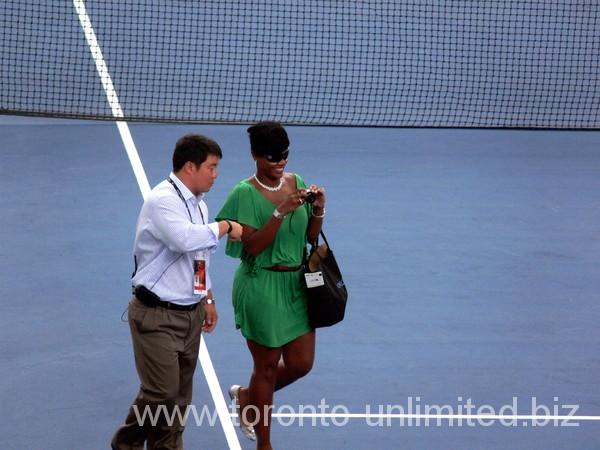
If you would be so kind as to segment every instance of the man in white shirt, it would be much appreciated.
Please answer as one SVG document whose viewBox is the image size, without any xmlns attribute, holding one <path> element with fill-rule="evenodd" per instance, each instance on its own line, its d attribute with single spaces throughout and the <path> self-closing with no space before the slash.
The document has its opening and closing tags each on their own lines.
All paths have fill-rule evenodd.
<svg viewBox="0 0 600 450">
<path fill-rule="evenodd" d="M 136 367 L 141 383 L 140 390 L 129 411 L 124 425 L 118 429 L 111 443 L 113 449 L 142 449 L 146 443 L 148 449 L 183 449 L 182 436 L 184 425 L 177 418 L 183 418 L 192 398 L 193 377 L 198 357 L 201 331 L 210 332 L 215 328 L 218 318 L 211 290 L 211 281 L 208 271 L 211 253 L 217 249 L 220 238 L 227 234 L 232 242 L 241 240 L 242 226 L 232 221 L 208 222 L 208 210 L 203 198 L 212 186 L 217 176 L 217 167 L 223 153 L 216 142 L 202 135 L 192 134 L 183 137 L 177 142 L 173 155 L 173 170 L 168 179 L 157 185 L 145 199 L 138 219 L 134 248 L 135 271 L 132 277 L 133 297 L 130 302 L 128 315 Z M 150 420 L 158 414 L 158 422 Z M 169 425 L 174 416 L 176 421 Z"/>
</svg>

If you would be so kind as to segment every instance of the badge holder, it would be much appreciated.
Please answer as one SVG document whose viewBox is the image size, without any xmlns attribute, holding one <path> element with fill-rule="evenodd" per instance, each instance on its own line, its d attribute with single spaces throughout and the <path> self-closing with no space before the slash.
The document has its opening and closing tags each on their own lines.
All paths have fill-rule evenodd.
<svg viewBox="0 0 600 450">
<path fill-rule="evenodd" d="M 206 278 L 206 259 L 201 255 L 196 255 L 194 259 L 194 294 L 207 295 Z"/>
<path fill-rule="evenodd" d="M 314 287 L 323 286 L 324 285 L 324 281 L 323 276 L 321 271 L 316 272 L 306 273 L 305 274 L 306 284 L 308 288 L 312 288 Z"/>
</svg>

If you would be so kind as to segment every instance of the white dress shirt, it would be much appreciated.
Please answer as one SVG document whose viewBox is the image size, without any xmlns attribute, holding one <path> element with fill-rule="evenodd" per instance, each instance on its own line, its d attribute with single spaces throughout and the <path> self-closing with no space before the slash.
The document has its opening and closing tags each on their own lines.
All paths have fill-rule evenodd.
<svg viewBox="0 0 600 450">
<path fill-rule="evenodd" d="M 187 305 L 199 302 L 202 296 L 194 293 L 193 285 L 194 269 L 194 258 L 198 252 L 203 255 L 206 261 L 206 288 L 211 289 L 211 282 L 208 269 L 210 260 L 210 254 L 218 249 L 219 239 L 219 226 L 217 222 L 208 223 L 208 210 L 203 198 L 204 194 L 196 196 L 171 172 L 170 177 L 179 189 L 186 203 L 182 199 L 168 180 L 163 181 L 152 190 L 145 200 L 138 219 L 134 247 L 134 255 L 137 269 L 132 278 L 132 286 L 144 285 L 163 300 L 183 305 Z"/>
</svg>

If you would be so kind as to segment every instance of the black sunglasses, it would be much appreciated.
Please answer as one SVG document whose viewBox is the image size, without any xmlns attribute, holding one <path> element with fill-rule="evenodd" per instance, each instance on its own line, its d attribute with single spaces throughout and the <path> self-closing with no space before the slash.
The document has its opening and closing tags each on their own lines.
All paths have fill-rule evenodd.
<svg viewBox="0 0 600 450">
<path fill-rule="evenodd" d="M 279 162 L 284 159 L 286 160 L 289 159 L 289 149 L 284 150 L 284 151 L 272 154 L 267 154 L 262 157 L 266 158 L 269 162 L 275 163 Z"/>
</svg>

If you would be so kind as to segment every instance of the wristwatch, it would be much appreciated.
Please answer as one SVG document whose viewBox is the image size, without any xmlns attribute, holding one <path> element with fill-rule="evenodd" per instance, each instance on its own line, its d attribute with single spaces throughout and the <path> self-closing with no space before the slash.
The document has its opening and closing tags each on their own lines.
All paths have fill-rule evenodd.
<svg viewBox="0 0 600 450">
<path fill-rule="evenodd" d="M 285 216 L 286 215 L 282 215 L 276 208 L 273 213 L 273 216 L 278 219 L 282 221 L 284 220 Z"/>
<path fill-rule="evenodd" d="M 204 300 L 206 304 L 213 304 L 215 303 L 214 298 L 209 298 L 211 299 L 206 299 Z"/>
<path fill-rule="evenodd" d="M 226 219 L 224 220 L 227 222 L 229 229 L 228 227 L 227 234 L 231 233 L 231 232 L 233 228 L 231 223 L 230 220 Z"/>
</svg>

